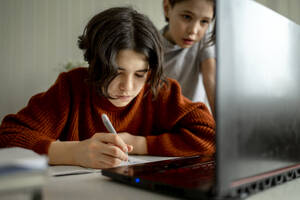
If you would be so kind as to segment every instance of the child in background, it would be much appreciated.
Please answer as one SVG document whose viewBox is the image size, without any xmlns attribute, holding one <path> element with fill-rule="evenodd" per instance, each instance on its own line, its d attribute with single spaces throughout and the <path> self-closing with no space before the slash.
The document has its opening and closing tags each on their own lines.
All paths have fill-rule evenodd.
<svg viewBox="0 0 300 200">
<path fill-rule="evenodd" d="M 159 33 L 147 17 L 130 8 L 125 7 L 109 8 L 95 16 L 88 22 L 83 33 L 79 38 L 78 45 L 84 52 L 84 58 L 89 64 L 89 68 L 79 68 L 66 72 L 61 73 L 55 83 L 45 92 L 36 95 L 31 98 L 27 106 L 16 114 L 12 114 L 5 117 L 0 127 L 0 147 L 6 147 L 17 146 L 31 149 L 40 154 L 48 154 L 50 164 L 76 165 L 93 168 L 106 168 L 113 167 L 128 159 L 127 153 L 132 154 L 143 154 L 167 156 L 212 155 L 215 150 L 215 123 L 206 106 L 201 103 L 193 103 L 181 95 L 179 85 L 175 80 L 165 79 L 162 75 L 163 50 Z M 118 134 L 108 133 L 101 119 L 101 114 L 107 114 Z"/>
<path fill-rule="evenodd" d="M 215 17 L 215 0 L 163 0 L 164 14 L 168 25 L 163 28 L 161 32 L 164 37 L 163 43 L 165 48 L 165 66 L 164 70 L 166 75 L 177 80 L 181 86 L 183 95 L 195 102 L 198 101 L 205 102 L 210 107 L 213 114 L 214 114 L 215 85 L 215 77 L 216 65 L 214 44 L 215 42 L 215 27 L 213 26 Z M 213 29 L 210 33 L 209 27 L 213 27 Z"/>
</svg>

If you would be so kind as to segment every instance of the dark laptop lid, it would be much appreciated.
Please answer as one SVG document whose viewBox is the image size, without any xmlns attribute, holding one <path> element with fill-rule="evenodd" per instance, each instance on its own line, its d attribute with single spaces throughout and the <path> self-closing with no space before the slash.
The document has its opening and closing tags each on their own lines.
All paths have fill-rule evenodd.
<svg viewBox="0 0 300 200">
<path fill-rule="evenodd" d="M 205 170 L 199 168 L 198 163 L 204 162 L 204 166 L 215 166 L 211 158 L 194 157 L 186 161 L 185 159 L 164 161 L 102 170 L 103 175 L 128 184 L 158 191 L 169 191 L 173 194 L 198 199 L 210 199 L 215 194 L 217 198 L 231 195 L 239 197 L 250 191 L 259 191 L 272 185 L 300 176 L 299 164 L 300 140 L 300 58 L 298 54 L 300 43 L 300 33 L 299 26 L 267 8 L 251 0 L 217 0 L 217 85 L 216 108 L 217 136 L 217 155 L 216 172 L 214 167 L 205 172 L 207 176 L 201 176 L 201 181 L 191 182 L 194 173 L 180 168 L 178 164 L 193 161 L 191 170 L 195 164 L 197 172 Z"/>
<path fill-rule="evenodd" d="M 299 175 L 297 169 L 300 162 L 300 53 L 300 29 L 298 25 L 269 9 L 252 0 L 217 0 L 217 82 L 216 112 L 217 132 L 217 191 L 222 195 L 226 195 L 232 186 L 237 188 L 240 193 L 263 189 L 262 185 L 268 186 L 277 182 L 282 182 Z M 290 170 L 285 177 L 277 174 L 286 170 Z M 265 182 L 252 182 L 263 177 Z M 244 187 L 238 187 L 241 183 Z"/>
<path fill-rule="evenodd" d="M 215 195 L 213 190 L 215 183 L 215 161 L 214 157 L 196 156 L 192 156 L 190 157 L 183 157 L 153 162 L 124 166 L 102 170 L 102 175 L 110 177 L 117 181 L 119 181 L 130 185 L 155 191 L 156 192 L 160 192 L 178 197 L 183 197 L 193 199 L 209 199 Z"/>
</svg>

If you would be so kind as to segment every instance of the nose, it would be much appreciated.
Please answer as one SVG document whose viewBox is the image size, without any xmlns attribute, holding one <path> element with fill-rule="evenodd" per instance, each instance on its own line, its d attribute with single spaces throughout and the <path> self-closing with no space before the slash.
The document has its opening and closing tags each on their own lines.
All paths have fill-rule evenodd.
<svg viewBox="0 0 300 200">
<path fill-rule="evenodd" d="M 188 28 L 188 34 L 190 35 L 194 35 L 198 34 L 198 33 L 200 30 L 201 29 L 200 24 L 199 24 L 196 22 L 191 22 Z"/>
<path fill-rule="evenodd" d="M 130 76 L 126 76 L 122 77 L 122 78 L 119 85 L 119 89 L 122 91 L 129 91 L 133 90 L 134 86 L 134 82 L 132 77 Z"/>
</svg>

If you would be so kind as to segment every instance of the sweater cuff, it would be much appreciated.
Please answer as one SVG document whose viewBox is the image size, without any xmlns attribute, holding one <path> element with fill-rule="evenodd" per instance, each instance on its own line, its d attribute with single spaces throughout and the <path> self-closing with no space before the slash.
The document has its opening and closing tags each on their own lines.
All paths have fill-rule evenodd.
<svg viewBox="0 0 300 200">
<path fill-rule="evenodd" d="M 46 138 L 43 139 L 38 141 L 32 148 L 32 150 L 39 154 L 46 154 L 47 156 L 49 148 L 49 147 L 51 143 L 55 141 L 54 139 Z"/>
<path fill-rule="evenodd" d="M 159 147 L 156 147 L 158 146 L 154 144 L 156 143 L 155 141 L 157 136 L 146 136 L 147 146 L 148 154 L 151 155 L 161 155 L 162 153 Z"/>
</svg>

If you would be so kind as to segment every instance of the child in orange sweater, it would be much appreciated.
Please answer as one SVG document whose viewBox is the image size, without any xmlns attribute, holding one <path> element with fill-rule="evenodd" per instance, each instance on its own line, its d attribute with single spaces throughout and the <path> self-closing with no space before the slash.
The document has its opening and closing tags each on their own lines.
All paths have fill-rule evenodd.
<svg viewBox="0 0 300 200">
<path fill-rule="evenodd" d="M 0 127 L 0 147 L 18 146 L 31 149 L 40 154 L 49 154 L 49 164 L 58 164 L 77 165 L 94 168 L 104 168 L 113 167 L 128 159 L 127 154 L 145 154 L 167 156 L 209 155 L 214 153 L 215 122 L 204 104 L 200 103 L 194 103 L 182 96 L 179 84 L 171 79 L 165 79 L 162 74 L 163 55 L 160 34 L 148 18 L 132 9 L 124 7 L 117 7 L 108 9 L 96 15 L 90 20 L 78 42 L 79 47 L 84 51 L 84 57 L 89 63 L 89 68 L 79 68 L 60 74 L 55 83 L 45 92 L 36 95 L 31 98 L 27 106 L 16 114 L 12 114 L 5 117 Z M 118 134 L 108 133 L 101 119 L 101 114 L 107 114 Z"/>
</svg>

